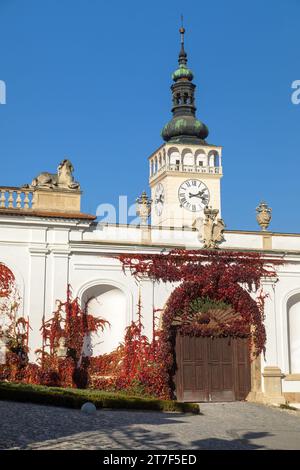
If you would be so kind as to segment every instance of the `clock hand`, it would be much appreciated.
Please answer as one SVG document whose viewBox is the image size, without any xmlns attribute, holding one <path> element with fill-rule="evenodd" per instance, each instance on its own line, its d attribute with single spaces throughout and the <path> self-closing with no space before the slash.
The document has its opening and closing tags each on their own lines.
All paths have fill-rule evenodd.
<svg viewBox="0 0 300 470">
<path fill-rule="evenodd" d="M 190 197 L 195 197 L 202 198 L 203 196 L 203 194 L 205 190 L 202 190 L 195 194 L 189 193 L 189 197 L 192 198 Z"/>
</svg>

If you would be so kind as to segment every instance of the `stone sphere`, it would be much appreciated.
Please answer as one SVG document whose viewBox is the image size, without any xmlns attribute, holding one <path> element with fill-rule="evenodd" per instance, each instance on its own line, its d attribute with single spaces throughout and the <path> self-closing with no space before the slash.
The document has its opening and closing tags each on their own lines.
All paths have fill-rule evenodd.
<svg viewBox="0 0 300 470">
<path fill-rule="evenodd" d="M 82 405 L 81 410 L 84 413 L 90 415 L 92 415 L 96 413 L 96 409 L 95 405 L 91 402 L 87 402 Z"/>
</svg>

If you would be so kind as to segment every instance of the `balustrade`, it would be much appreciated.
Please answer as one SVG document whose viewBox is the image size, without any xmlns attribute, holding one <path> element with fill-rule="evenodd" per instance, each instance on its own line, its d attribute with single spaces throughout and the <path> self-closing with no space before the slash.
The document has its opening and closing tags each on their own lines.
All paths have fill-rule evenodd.
<svg viewBox="0 0 300 470">
<path fill-rule="evenodd" d="M 32 208 L 33 198 L 33 192 L 31 189 L 14 187 L 0 187 L 0 209 L 19 209 L 25 211 Z"/>
<path fill-rule="evenodd" d="M 188 165 L 174 164 L 171 164 L 167 165 L 162 166 L 164 167 L 159 168 L 159 170 L 151 175 L 151 179 L 155 177 L 160 173 L 164 171 L 170 171 L 183 172 L 190 173 L 211 174 L 222 174 L 222 167 L 220 166 L 217 167 L 213 166 L 204 166 Z"/>
</svg>

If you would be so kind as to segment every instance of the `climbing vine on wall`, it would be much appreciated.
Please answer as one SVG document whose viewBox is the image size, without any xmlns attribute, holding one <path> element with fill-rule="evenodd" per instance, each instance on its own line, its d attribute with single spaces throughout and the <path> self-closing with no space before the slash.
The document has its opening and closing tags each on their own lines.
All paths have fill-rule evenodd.
<svg viewBox="0 0 300 470">
<path fill-rule="evenodd" d="M 170 394 L 172 388 L 171 379 L 174 372 L 174 347 L 176 334 L 207 336 L 250 336 L 251 354 L 255 357 L 265 350 L 266 334 L 264 324 L 264 294 L 261 288 L 261 282 L 263 278 L 277 278 L 273 266 L 281 262 L 267 259 L 258 253 L 245 253 L 239 252 L 199 250 L 195 251 L 185 250 L 174 250 L 167 254 L 147 255 L 119 255 L 125 273 L 127 269 L 136 277 L 147 276 L 155 281 L 172 282 L 179 283 L 168 300 L 163 313 L 158 356 L 164 365 L 163 376 L 169 380 Z M 216 315 L 216 310 L 221 307 L 231 311 L 231 315 L 222 319 Z M 205 311 L 203 299 L 210 304 L 210 308 Z"/>
<path fill-rule="evenodd" d="M 5 355 L 2 359 L 4 363 L 0 375 L 4 378 L 10 377 L 14 379 L 22 377 L 28 363 L 28 353 L 29 325 L 29 321 L 19 315 L 20 298 L 13 273 L 5 264 L 0 263 L 0 338 L 2 345 L 2 349 L 5 349 Z"/>
<path fill-rule="evenodd" d="M 88 378 L 89 358 L 84 349 L 84 342 L 89 339 L 91 334 L 103 331 L 108 322 L 102 318 L 98 318 L 87 312 L 88 302 L 86 304 L 84 310 L 80 305 L 78 298 L 72 299 L 70 286 L 68 286 L 67 293 L 67 297 L 65 302 L 57 300 L 57 308 L 53 315 L 53 317 L 44 322 L 41 329 L 42 333 L 43 344 L 42 349 L 36 351 L 40 356 L 40 362 L 42 373 L 42 380 L 45 384 L 84 387 L 88 384 Z"/>
</svg>

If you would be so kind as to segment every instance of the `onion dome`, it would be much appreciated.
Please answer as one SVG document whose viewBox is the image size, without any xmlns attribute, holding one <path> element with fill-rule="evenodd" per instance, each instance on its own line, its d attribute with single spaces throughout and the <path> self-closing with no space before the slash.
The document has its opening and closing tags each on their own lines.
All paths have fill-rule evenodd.
<svg viewBox="0 0 300 470">
<path fill-rule="evenodd" d="M 176 69 L 172 75 L 172 78 L 175 82 L 180 79 L 185 79 L 191 81 L 193 80 L 193 72 L 183 64 L 181 64 L 178 69 Z"/>
<path fill-rule="evenodd" d="M 173 118 L 170 122 L 166 124 L 162 130 L 161 134 L 163 138 L 166 142 L 170 141 L 175 143 L 204 143 L 204 141 L 207 137 L 209 133 L 207 126 L 199 120 L 192 116 L 178 116 Z"/>
<path fill-rule="evenodd" d="M 184 36 L 185 30 L 182 26 L 179 31 L 181 38 L 181 47 L 178 60 L 179 66 L 175 71 L 172 76 L 174 82 L 171 87 L 173 105 L 172 109 L 173 117 L 164 127 L 161 133 L 162 137 L 166 142 L 187 143 L 199 143 L 204 144 L 209 132 L 206 125 L 196 118 L 195 93 L 196 86 L 192 83 L 193 77 L 193 72 L 187 66 L 187 55 L 184 48 Z"/>
</svg>

